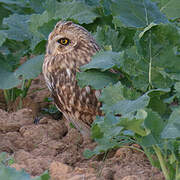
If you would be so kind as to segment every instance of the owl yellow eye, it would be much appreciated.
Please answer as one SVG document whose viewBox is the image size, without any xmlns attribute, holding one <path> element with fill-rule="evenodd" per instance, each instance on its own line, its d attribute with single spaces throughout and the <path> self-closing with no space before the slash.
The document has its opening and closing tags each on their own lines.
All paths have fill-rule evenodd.
<svg viewBox="0 0 180 180">
<path fill-rule="evenodd" d="M 57 41 L 57 42 L 61 44 L 62 45 L 68 45 L 70 42 L 70 40 L 66 38 L 62 38 Z"/>
</svg>

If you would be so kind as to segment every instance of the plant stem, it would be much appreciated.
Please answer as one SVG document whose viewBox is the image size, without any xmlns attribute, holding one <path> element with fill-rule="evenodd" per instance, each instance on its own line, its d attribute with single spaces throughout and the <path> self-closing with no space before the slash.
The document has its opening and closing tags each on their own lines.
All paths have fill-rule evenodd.
<svg viewBox="0 0 180 180">
<path fill-rule="evenodd" d="M 178 161 L 177 159 L 176 166 L 176 177 L 175 175 L 176 179 L 176 180 L 180 180 L 180 179 L 179 166 Z"/>
<path fill-rule="evenodd" d="M 26 97 L 28 91 L 31 85 L 32 79 L 27 80 L 29 81 L 25 80 L 24 79 L 21 87 L 22 94 L 21 92 L 20 96 L 19 109 L 21 109 L 23 105 L 23 98 Z"/>
<path fill-rule="evenodd" d="M 31 85 L 32 79 L 29 79 L 26 86 L 26 93 L 27 93 Z"/>
<path fill-rule="evenodd" d="M 170 177 L 168 171 L 166 167 L 166 164 L 164 160 L 159 147 L 155 145 L 153 145 L 153 148 L 157 156 L 160 163 L 161 168 L 166 179 L 166 180 L 170 180 Z"/>
<path fill-rule="evenodd" d="M 5 89 L 3 90 L 6 103 L 7 105 L 9 102 L 9 100 L 8 91 L 9 90 Z"/>
<path fill-rule="evenodd" d="M 156 167 L 156 165 L 151 155 L 151 153 L 148 153 L 150 152 L 146 149 L 148 148 L 143 147 L 143 149 L 145 153 L 148 158 L 149 162 L 150 160 L 151 165 Z"/>
<path fill-rule="evenodd" d="M 105 161 L 109 151 L 108 150 L 105 152 L 102 162 L 103 160 L 103 164 L 101 165 L 100 166 L 99 171 L 97 176 L 100 177 L 104 166 Z"/>
<path fill-rule="evenodd" d="M 151 35 L 151 31 L 150 29 L 149 38 L 149 76 L 148 81 L 149 79 L 149 86 L 151 90 L 152 84 L 152 79 L 151 78 L 152 74 L 151 70 L 152 72 L 152 48 Z"/>
<path fill-rule="evenodd" d="M 28 91 L 31 85 L 32 79 L 29 79 L 26 83 L 26 80 L 23 81 L 21 89 L 23 91 L 22 96 L 22 98 L 26 97 Z"/>
</svg>

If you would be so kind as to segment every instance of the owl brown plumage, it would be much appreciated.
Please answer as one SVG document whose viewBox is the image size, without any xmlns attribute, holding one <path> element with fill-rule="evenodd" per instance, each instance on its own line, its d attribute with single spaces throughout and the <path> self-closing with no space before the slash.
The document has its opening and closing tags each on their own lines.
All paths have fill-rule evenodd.
<svg viewBox="0 0 180 180">
<path fill-rule="evenodd" d="M 56 25 L 53 31 L 49 35 L 45 58 L 43 66 L 43 73 L 48 87 L 52 93 L 55 103 L 59 109 L 63 114 L 67 120 L 73 124 L 83 135 L 90 135 L 90 126 L 93 121 L 97 115 L 101 115 L 100 108 L 101 104 L 98 100 L 99 94 L 100 96 L 100 91 L 91 89 L 89 86 L 82 88 L 79 87 L 76 80 L 76 72 L 78 72 L 80 67 L 81 66 L 91 61 L 91 57 L 99 50 L 99 48 L 95 41 L 88 31 L 82 27 L 69 21 L 65 22 L 61 21 L 56 24 Z"/>
</svg>

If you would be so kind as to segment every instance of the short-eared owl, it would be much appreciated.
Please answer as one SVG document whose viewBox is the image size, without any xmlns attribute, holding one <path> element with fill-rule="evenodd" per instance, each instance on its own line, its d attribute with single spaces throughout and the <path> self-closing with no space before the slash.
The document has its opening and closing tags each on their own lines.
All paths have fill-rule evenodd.
<svg viewBox="0 0 180 180">
<path fill-rule="evenodd" d="M 90 131 L 90 126 L 93 121 L 97 115 L 101 115 L 100 108 L 101 104 L 98 100 L 99 94 L 100 96 L 100 91 L 92 89 L 88 86 L 84 88 L 80 88 L 77 83 L 76 76 L 76 72 L 79 72 L 80 66 L 84 65 L 91 61 L 91 57 L 100 49 L 91 35 L 87 30 L 80 26 L 69 21 L 65 22 L 60 20 L 56 25 L 53 31 L 49 35 L 45 58 L 43 66 L 43 73 L 48 87 L 52 93 L 54 101 L 58 108 L 63 114 L 67 120 L 73 124 L 84 136 L 89 135 Z"/>
</svg>

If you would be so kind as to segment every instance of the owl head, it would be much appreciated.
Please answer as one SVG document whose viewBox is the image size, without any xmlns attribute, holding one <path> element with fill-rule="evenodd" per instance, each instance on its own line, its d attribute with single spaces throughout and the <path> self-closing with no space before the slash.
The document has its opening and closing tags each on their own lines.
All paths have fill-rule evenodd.
<svg viewBox="0 0 180 180">
<path fill-rule="evenodd" d="M 57 55 L 69 53 L 73 51 L 85 51 L 89 49 L 94 49 L 94 40 L 90 33 L 84 28 L 83 27 L 73 23 L 74 22 L 68 21 L 59 21 L 56 25 L 54 29 L 50 34 L 48 38 L 47 53 L 50 55 Z"/>
</svg>

